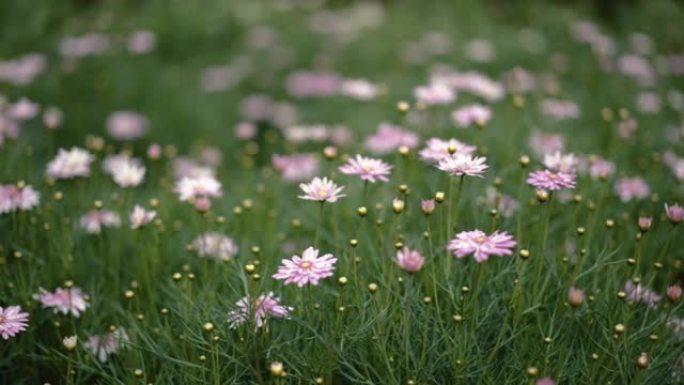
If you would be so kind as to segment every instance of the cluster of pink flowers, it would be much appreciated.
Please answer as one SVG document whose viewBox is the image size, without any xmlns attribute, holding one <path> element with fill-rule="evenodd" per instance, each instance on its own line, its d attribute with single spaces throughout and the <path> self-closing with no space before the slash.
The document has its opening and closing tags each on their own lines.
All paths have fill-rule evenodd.
<svg viewBox="0 0 684 385">
<path fill-rule="evenodd" d="M 487 124 L 492 119 L 492 114 L 491 109 L 485 106 L 477 104 L 473 104 L 462 107 L 452 112 L 452 119 L 457 126 L 463 128 L 474 125 L 478 125 L 482 126 Z"/>
<path fill-rule="evenodd" d="M 472 254 L 475 260 L 479 263 L 486 261 L 491 255 L 500 256 L 512 255 L 512 249 L 518 244 L 511 235 L 505 232 L 495 232 L 489 235 L 480 230 L 474 230 L 472 231 L 464 231 L 456 234 L 455 238 L 449 242 L 448 249 L 458 258 L 462 258 L 468 255 Z"/>
<path fill-rule="evenodd" d="M 639 177 L 626 177 L 618 180 L 615 185 L 615 192 L 622 202 L 628 202 L 632 200 L 640 200 L 648 198 L 651 191 L 649 186 L 643 178 Z"/>
<path fill-rule="evenodd" d="M 571 101 L 567 101 L 552 99 L 546 99 L 541 102 L 540 109 L 542 114 L 555 120 L 561 121 L 562 120 L 577 119 L 580 115 L 580 110 L 578 105 Z"/>
<path fill-rule="evenodd" d="M 0 185 L 0 214 L 9 213 L 19 211 L 27 211 L 39 206 L 40 194 L 30 186 L 22 183 L 17 184 L 7 185 Z"/>
<path fill-rule="evenodd" d="M 427 105 L 446 105 L 454 102 L 456 95 L 453 89 L 446 85 L 434 82 L 426 86 L 419 86 L 414 89 L 414 96 L 417 101 L 424 103 Z"/>
<path fill-rule="evenodd" d="M 332 276 L 335 269 L 335 264 L 338 260 L 331 254 L 325 254 L 319 257 L 320 250 L 309 247 L 303 252 L 301 257 L 296 255 L 289 259 L 283 259 L 277 273 L 272 276 L 274 279 L 283 280 L 285 284 L 295 283 L 300 287 L 307 285 L 318 285 L 319 280 Z"/>
<path fill-rule="evenodd" d="M 624 290 L 627 295 L 627 299 L 630 301 L 643 303 L 654 309 L 661 300 L 661 296 L 655 292 L 649 289 L 644 287 L 640 284 L 635 284 L 630 281 L 627 281 L 624 286 Z"/>
<path fill-rule="evenodd" d="M 80 288 L 74 287 L 68 288 L 58 288 L 53 292 L 48 292 L 41 288 L 39 293 L 35 294 L 33 298 L 40 302 L 44 308 L 52 308 L 55 313 L 61 313 L 65 315 L 71 315 L 77 318 L 88 308 L 89 304 L 86 296 Z"/>
<path fill-rule="evenodd" d="M 332 96 L 338 93 L 341 85 L 341 79 L 337 74 L 322 72 L 299 71 L 290 74 L 286 80 L 286 88 L 289 94 L 295 98 L 318 97 L 325 97 Z"/>
<path fill-rule="evenodd" d="M 199 176 L 197 177 L 184 177 L 177 182 L 175 186 L 175 192 L 178 193 L 180 201 L 186 202 L 187 201 L 196 202 L 197 200 L 206 201 L 210 198 L 219 198 L 223 196 L 221 184 L 218 180 L 211 176 Z"/>
<path fill-rule="evenodd" d="M 33 82 L 35 78 L 45 70 L 47 60 L 43 54 L 35 53 L 30 53 L 14 59 L 4 60 L 0 61 L 0 82 L 6 82 L 14 85 L 21 86 L 27 85 Z"/>
<path fill-rule="evenodd" d="M 279 298 L 274 296 L 273 292 L 261 295 L 253 300 L 248 296 L 241 299 L 236 303 L 237 308 L 228 314 L 228 320 L 232 329 L 247 322 L 253 323 L 255 329 L 265 327 L 269 316 L 277 318 L 288 318 L 294 308 L 282 305 Z"/>
</svg>

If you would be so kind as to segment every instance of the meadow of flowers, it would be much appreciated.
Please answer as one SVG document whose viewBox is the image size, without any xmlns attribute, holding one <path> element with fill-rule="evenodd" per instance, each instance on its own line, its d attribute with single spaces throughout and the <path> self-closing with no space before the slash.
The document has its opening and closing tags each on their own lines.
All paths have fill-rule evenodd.
<svg viewBox="0 0 684 385">
<path fill-rule="evenodd" d="M 361 3 L 309 1 L 95 2 L 35 0 L 0 4 L 0 323 L 0 384 L 558 384 L 684 384 L 684 117 L 684 7 L 664 0 L 617 9 L 611 19 L 598 19 L 590 7 L 547 2 L 516 6 L 504 1 Z"/>
</svg>

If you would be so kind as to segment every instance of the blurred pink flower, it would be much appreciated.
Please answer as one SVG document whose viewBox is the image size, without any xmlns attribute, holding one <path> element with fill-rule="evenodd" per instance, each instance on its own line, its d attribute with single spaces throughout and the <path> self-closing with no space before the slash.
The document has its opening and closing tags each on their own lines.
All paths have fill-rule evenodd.
<svg viewBox="0 0 684 385">
<path fill-rule="evenodd" d="M 554 381 L 549 377 L 545 377 L 538 380 L 537 380 L 535 385 L 556 385 L 555 381 Z"/>
<path fill-rule="evenodd" d="M 575 189 L 575 174 L 561 171 L 557 172 L 553 172 L 549 170 L 538 170 L 530 173 L 527 179 L 528 184 L 538 189 L 549 190 L 554 191 L 564 189 Z"/>
<path fill-rule="evenodd" d="M 316 155 L 312 154 L 304 154 L 282 155 L 274 154 L 272 157 L 272 162 L 273 168 L 281 174 L 284 181 L 295 182 L 309 179 L 318 173 L 319 167 L 319 161 Z"/>
<path fill-rule="evenodd" d="M 130 212 L 129 217 L 130 229 L 138 229 L 148 224 L 153 220 L 154 220 L 157 214 L 155 210 L 147 210 L 143 207 L 139 205 L 135 205 L 132 211 Z"/>
<path fill-rule="evenodd" d="M 652 308 L 655 308 L 660 301 L 662 297 L 653 291 L 644 287 L 639 284 L 635 285 L 631 281 L 627 281 L 624 287 L 624 291 L 625 291 L 627 295 L 627 299 L 632 302 L 638 302 L 643 303 Z"/>
<path fill-rule="evenodd" d="M 308 71 L 297 71 L 289 75 L 286 80 L 286 88 L 290 96 L 297 98 L 316 97 L 327 97 L 332 96 L 338 93 L 340 89 L 342 80 L 338 75 L 332 73 Z"/>
<path fill-rule="evenodd" d="M 650 194 L 650 188 L 644 179 L 640 177 L 622 178 L 616 182 L 614 190 L 622 202 L 628 202 L 632 200 L 641 200 L 647 198 Z"/>
<path fill-rule="evenodd" d="M 377 87 L 372 83 L 365 79 L 347 79 L 342 82 L 340 91 L 342 95 L 349 97 L 356 100 L 365 101 L 372 100 L 376 98 L 378 93 Z"/>
<path fill-rule="evenodd" d="M 302 254 L 302 258 L 296 255 L 289 259 L 283 259 L 277 273 L 272 276 L 276 280 L 284 280 L 284 284 L 296 283 L 300 288 L 308 284 L 313 285 L 318 285 L 319 280 L 332 276 L 335 269 L 335 264 L 338 260 L 332 254 L 328 254 L 318 257 L 320 251 L 312 247 L 308 247 Z"/>
<path fill-rule="evenodd" d="M 392 166 L 379 159 L 375 159 L 358 155 L 354 158 L 349 159 L 347 163 L 339 167 L 339 171 L 344 174 L 353 175 L 358 175 L 363 180 L 373 183 L 377 181 L 388 182 L 389 180 L 388 176 L 391 172 Z"/>
<path fill-rule="evenodd" d="M 59 149 L 57 156 L 47 165 L 47 175 L 52 178 L 57 179 L 70 179 L 78 177 L 86 177 L 90 175 L 90 165 L 96 159 L 93 155 L 84 149 L 73 147 L 69 150 Z"/>
<path fill-rule="evenodd" d="M 61 110 L 56 107 L 47 107 L 43 113 L 43 123 L 47 129 L 53 130 L 58 128 L 62 125 L 63 119 L 63 114 Z"/>
<path fill-rule="evenodd" d="M 23 96 L 22 98 L 8 107 L 7 112 L 8 116 L 14 120 L 20 122 L 26 121 L 31 119 L 35 117 L 39 112 L 40 108 L 38 104 L 33 102 Z"/>
<path fill-rule="evenodd" d="M 146 117 L 134 111 L 118 111 L 109 115 L 106 122 L 107 130 L 110 136 L 115 139 L 125 141 L 129 141 L 137 139 L 143 136 L 148 130 L 149 123 Z"/>
<path fill-rule="evenodd" d="M 236 125 L 234 129 L 234 133 L 235 137 L 241 140 L 250 140 L 256 137 L 257 131 L 257 127 L 253 122 L 241 122 Z"/>
<path fill-rule="evenodd" d="M 475 124 L 476 125 L 484 126 L 492 119 L 492 113 L 490 108 L 479 104 L 472 104 L 460 108 L 452 112 L 451 116 L 456 125 L 463 128 L 471 126 Z"/>
<path fill-rule="evenodd" d="M 8 213 L 18 211 L 27 211 L 39 206 L 40 194 L 29 185 L 12 184 L 14 185 L 0 185 L 0 214 Z"/>
<path fill-rule="evenodd" d="M 456 234 L 456 238 L 450 241 L 447 248 L 458 258 L 462 258 L 472 253 L 474 258 L 479 264 L 485 261 L 492 255 L 499 256 L 511 255 L 513 250 L 517 243 L 512 236 L 505 232 L 495 232 L 489 235 L 479 230 L 465 231 Z"/>
<path fill-rule="evenodd" d="M 129 53 L 134 54 L 143 54 L 151 52 L 155 48 L 156 44 L 156 35 L 152 31 L 146 30 L 139 30 L 141 31 L 136 31 L 129 35 L 127 42 L 127 49 Z"/>
<path fill-rule="evenodd" d="M 580 114 L 579 106 L 575 102 L 553 99 L 544 99 L 540 105 L 540 110 L 542 114 L 553 119 L 558 121 L 578 118 Z"/>
<path fill-rule="evenodd" d="M 414 89 L 414 96 L 417 101 L 430 105 L 444 105 L 452 103 L 455 100 L 456 96 L 455 92 L 449 87 L 443 84 L 437 83 L 432 83 L 427 86 L 419 86 Z"/>
<path fill-rule="evenodd" d="M 596 179 L 607 178 L 615 173 L 615 165 L 614 163 L 601 158 L 596 158 L 598 159 L 593 160 L 590 165 L 589 172 L 592 178 Z"/>
<path fill-rule="evenodd" d="M 396 151 L 399 147 L 404 146 L 410 148 L 415 148 L 418 144 L 418 136 L 414 133 L 397 126 L 387 123 L 380 123 L 377 129 L 376 133 L 366 138 L 365 145 L 370 151 L 376 154 L 381 155 Z"/>
<path fill-rule="evenodd" d="M 134 162 L 128 161 L 123 162 L 120 162 L 111 170 L 113 179 L 116 184 L 121 187 L 126 188 L 136 187 L 141 184 L 144 178 L 146 172 L 146 168 Z"/>
<path fill-rule="evenodd" d="M 39 293 L 34 294 L 33 298 L 37 300 L 42 304 L 43 308 L 52 308 L 55 313 L 61 313 L 68 316 L 70 314 L 77 318 L 89 307 L 87 297 L 79 287 L 72 287 L 64 289 L 59 287 L 53 292 L 48 292 L 41 288 Z"/>
<path fill-rule="evenodd" d="M 439 169 L 453 176 L 472 176 L 483 177 L 483 173 L 489 167 L 485 163 L 487 158 L 483 157 L 474 157 L 471 155 L 455 154 L 441 159 L 436 166 Z"/>
<path fill-rule="evenodd" d="M 279 298 L 274 296 L 273 292 L 268 293 L 260 295 L 256 300 L 252 300 L 247 296 L 242 298 L 236 304 L 238 308 L 228 313 L 228 319 L 231 328 L 235 328 L 240 325 L 252 320 L 256 329 L 266 326 L 267 318 L 271 316 L 278 318 L 288 318 L 290 313 L 294 308 L 282 305 Z"/>
<path fill-rule="evenodd" d="M 637 95 L 636 100 L 636 106 L 638 111 L 645 114 L 653 114 L 657 113 L 661 110 L 662 106 L 662 102 L 660 97 L 657 93 L 648 91 L 650 92 L 642 92 Z"/>
<path fill-rule="evenodd" d="M 80 225 L 88 234 L 100 234 L 104 226 L 105 227 L 119 227 L 121 222 L 118 214 L 114 212 L 107 210 L 93 209 L 80 218 Z"/>
<path fill-rule="evenodd" d="M 176 183 L 175 192 L 179 194 L 179 199 L 182 201 L 190 201 L 202 197 L 218 198 L 222 196 L 222 191 L 221 184 L 218 180 L 211 176 L 200 176 L 198 177 L 184 177 Z"/>
<path fill-rule="evenodd" d="M 84 344 L 85 348 L 93 354 L 96 355 L 100 362 L 105 363 L 111 354 L 114 354 L 126 346 L 129 341 L 129 338 L 126 332 L 123 328 L 118 328 L 113 331 L 102 335 L 91 336 Z"/>
<path fill-rule="evenodd" d="M 543 163 L 546 168 L 554 172 L 558 172 L 575 173 L 578 165 L 579 161 L 574 154 L 564 154 L 558 151 L 557 152 L 544 154 Z"/>
<path fill-rule="evenodd" d="M 315 177 L 312 181 L 307 184 L 303 183 L 299 185 L 300 189 L 306 194 L 298 197 L 300 199 L 334 203 L 340 198 L 347 196 L 344 194 L 340 194 L 344 186 L 341 187 L 337 185 L 331 180 L 327 179 L 326 177 L 322 178 Z"/>
<path fill-rule="evenodd" d="M 102 54 L 108 50 L 110 42 L 109 41 L 109 37 L 100 33 L 91 33 L 75 37 L 70 36 L 66 37 L 61 40 L 59 49 L 62 56 L 69 58 L 73 58 L 77 59 L 89 56 L 93 56 Z"/>
<path fill-rule="evenodd" d="M 562 152 L 564 148 L 564 139 L 563 135 L 559 134 L 548 133 L 538 132 L 534 132 L 530 137 L 530 141 L 529 143 L 531 148 L 537 155 L 542 156 L 546 154 L 558 152 Z"/>
<path fill-rule="evenodd" d="M 684 208 L 678 204 L 676 204 L 669 206 L 665 203 L 665 210 L 667 217 L 670 221 L 670 222 L 674 224 L 678 224 L 684 220 Z"/>
<path fill-rule="evenodd" d="M 47 60 L 43 54 L 34 53 L 30 53 L 15 59 L 0 61 L 0 82 L 6 82 L 18 86 L 24 86 L 33 82 L 35 78 L 43 72 L 46 67 Z"/>
<path fill-rule="evenodd" d="M 412 250 L 407 247 L 405 247 L 397 252 L 395 260 L 396 264 L 402 269 L 408 272 L 414 273 L 420 271 L 424 265 L 425 259 L 418 250 Z"/>
<path fill-rule="evenodd" d="M 682 294 L 682 288 L 678 285 L 673 285 L 666 288 L 666 294 L 668 298 L 672 303 L 676 303 L 680 301 Z"/>
<path fill-rule="evenodd" d="M 202 258 L 210 258 L 225 261 L 230 260 L 238 254 L 239 248 L 237 244 L 230 238 L 222 234 L 215 232 L 208 232 L 199 236 L 192 241 L 191 249 L 197 252 L 198 256 Z"/>
<path fill-rule="evenodd" d="M 432 213 L 435 209 L 435 200 L 433 199 L 429 199 L 425 200 L 421 200 L 421 209 L 424 215 L 431 215 Z"/>
<path fill-rule="evenodd" d="M 438 138 L 432 138 L 426 141 L 426 147 L 420 151 L 419 155 L 421 159 L 430 163 L 437 163 L 441 160 L 454 154 L 469 155 L 476 151 L 476 147 L 471 145 L 466 144 L 454 139 L 443 140 Z"/>
<path fill-rule="evenodd" d="M 161 145 L 157 143 L 153 143 L 148 146 L 147 151 L 147 157 L 152 160 L 157 160 L 161 158 L 163 154 L 163 150 Z"/>
<path fill-rule="evenodd" d="M 21 311 L 20 306 L 9 306 L 4 308 L 0 306 L 0 335 L 5 341 L 22 331 L 27 330 L 29 314 Z"/>
</svg>

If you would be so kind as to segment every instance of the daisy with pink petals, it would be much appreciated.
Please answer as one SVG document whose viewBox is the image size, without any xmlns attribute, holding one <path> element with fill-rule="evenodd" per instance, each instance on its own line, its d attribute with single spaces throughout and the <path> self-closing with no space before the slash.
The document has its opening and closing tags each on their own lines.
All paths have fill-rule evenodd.
<svg viewBox="0 0 684 385">
<path fill-rule="evenodd" d="M 389 180 L 388 176 L 391 172 L 392 166 L 381 160 L 362 156 L 357 154 L 355 158 L 350 159 L 347 163 L 339 167 L 339 171 L 345 174 L 352 175 L 358 175 L 363 180 L 373 183 L 377 181 L 388 182 Z"/>
<path fill-rule="evenodd" d="M 39 206 L 40 197 L 39 193 L 29 185 L 26 185 L 21 182 L 17 184 L 7 185 L 0 185 L 0 214 L 8 213 L 18 211 L 27 211 Z"/>
<path fill-rule="evenodd" d="M 43 308 L 52 308 L 55 313 L 60 313 L 66 315 L 70 314 L 77 318 L 88 308 L 89 304 L 87 300 L 87 297 L 80 288 L 75 287 L 65 288 L 67 289 L 58 288 L 53 292 L 49 292 L 41 288 L 39 293 L 36 294 L 32 297 L 37 300 L 42 304 Z"/>
<path fill-rule="evenodd" d="M 468 255 L 472 254 L 475 260 L 479 263 L 486 261 L 491 255 L 500 256 L 512 255 L 512 250 L 517 243 L 510 234 L 503 232 L 495 232 L 489 235 L 480 230 L 474 230 L 472 231 L 466 231 L 458 233 L 454 239 L 449 242 L 448 249 L 456 258 L 462 258 Z"/>
<path fill-rule="evenodd" d="M 156 218 L 157 212 L 153 210 L 147 210 L 143 207 L 139 205 L 135 205 L 135 206 L 129 215 L 130 229 L 138 229 L 148 224 Z"/>
<path fill-rule="evenodd" d="M 455 154 L 451 156 L 442 158 L 436 166 L 440 170 L 444 171 L 453 176 L 472 176 L 483 177 L 483 173 L 488 167 L 485 163 L 487 158 L 483 157 L 474 157 L 470 155 Z"/>
<path fill-rule="evenodd" d="M 179 194 L 179 199 L 182 201 L 192 201 L 199 198 L 218 198 L 222 196 L 221 183 L 212 176 L 206 176 L 193 177 L 184 177 L 176 183 L 175 192 Z"/>
<path fill-rule="evenodd" d="M 300 199 L 334 203 L 340 198 L 347 196 L 344 194 L 339 194 L 345 186 L 338 186 L 333 181 L 326 178 L 327 177 L 321 178 L 315 177 L 310 183 L 306 184 L 302 183 L 299 187 L 306 194 L 298 197 Z"/>
<path fill-rule="evenodd" d="M 296 255 L 289 259 L 283 259 L 277 273 L 272 276 L 274 279 L 283 280 L 285 284 L 296 283 L 300 288 L 308 284 L 313 285 L 318 285 L 319 280 L 332 276 L 335 269 L 335 264 L 337 260 L 332 254 L 328 254 L 318 257 L 320 251 L 310 246 L 303 252 L 301 257 Z"/>
<path fill-rule="evenodd" d="M 0 335 L 5 341 L 28 328 L 28 320 L 29 314 L 21 311 L 20 306 L 9 306 L 5 308 L 0 307 Z"/>
<path fill-rule="evenodd" d="M 576 174 L 562 171 L 555 172 L 548 170 L 538 170 L 530 173 L 527 179 L 528 184 L 538 189 L 555 191 L 563 189 L 575 189 L 575 182 Z"/>
<path fill-rule="evenodd" d="M 445 158 L 456 154 L 469 155 L 475 152 L 476 148 L 475 146 L 469 145 L 452 138 L 445 140 L 437 138 L 432 138 L 426 141 L 426 147 L 419 152 L 419 155 L 421 159 L 429 163 L 436 163 Z"/>
<path fill-rule="evenodd" d="M 261 295 L 253 301 L 247 296 L 242 298 L 236 304 L 238 308 L 228 313 L 228 319 L 231 328 L 235 328 L 240 325 L 252 319 L 256 329 L 266 326 L 268 316 L 287 319 L 294 308 L 282 305 L 279 298 L 274 296 L 273 292 L 270 293 Z"/>
<path fill-rule="evenodd" d="M 615 192 L 622 202 L 628 202 L 632 200 L 641 200 L 647 198 L 650 194 L 650 187 L 642 177 L 626 177 L 618 180 L 615 185 Z"/>
</svg>

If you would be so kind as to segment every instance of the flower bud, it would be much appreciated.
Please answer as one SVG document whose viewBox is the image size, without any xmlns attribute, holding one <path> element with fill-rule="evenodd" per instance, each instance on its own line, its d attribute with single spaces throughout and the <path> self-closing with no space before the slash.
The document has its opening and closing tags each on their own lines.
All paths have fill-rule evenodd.
<svg viewBox="0 0 684 385">
<path fill-rule="evenodd" d="M 567 298 L 568 302 L 571 306 L 576 308 L 581 306 L 583 304 L 584 300 L 584 291 L 581 289 L 573 287 L 569 287 Z"/>
</svg>

